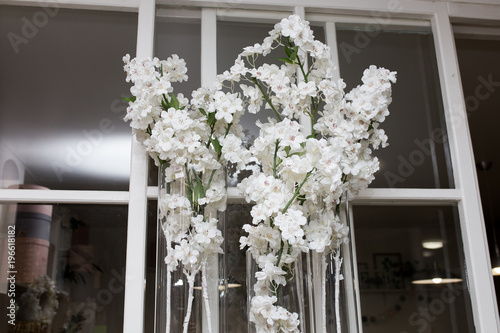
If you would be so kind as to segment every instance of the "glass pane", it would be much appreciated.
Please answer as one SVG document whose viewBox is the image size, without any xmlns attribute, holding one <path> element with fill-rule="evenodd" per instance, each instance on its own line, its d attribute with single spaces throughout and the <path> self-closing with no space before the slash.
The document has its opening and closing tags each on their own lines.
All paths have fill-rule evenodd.
<svg viewBox="0 0 500 333">
<path fill-rule="evenodd" d="M 274 28 L 274 24 L 260 24 L 232 22 L 218 22 L 217 27 L 217 72 L 222 73 L 231 67 L 239 54 L 248 46 L 252 46 L 257 43 L 262 43 L 264 39 L 268 36 L 270 31 Z M 270 112 L 262 107 L 262 111 L 256 114 L 252 114 L 247 112 L 242 116 L 240 122 L 246 135 L 245 140 L 250 146 L 259 134 L 259 129 L 256 125 L 257 120 L 267 123 L 267 117 L 274 117 Z M 266 57 L 261 57 L 256 61 L 257 67 L 265 63 L 280 65 L 283 63 L 276 59 L 287 55 L 276 53 L 272 53 Z M 228 186 L 236 186 L 237 182 L 244 176 L 245 171 L 240 172 L 240 177 L 236 177 L 231 174 L 231 170 L 229 167 L 228 174 Z M 324 29 L 320 27 L 312 27 L 316 39 L 324 42 Z M 234 91 L 242 91 L 237 86 Z M 242 82 L 244 85 L 249 83 Z"/>
<path fill-rule="evenodd" d="M 500 121 L 498 109 L 500 102 L 500 66 L 498 62 L 500 58 L 500 40 L 483 40 L 457 39 L 456 44 L 462 82 L 468 117 L 468 121 L 476 163 L 485 223 L 492 262 L 492 267 L 500 267 L 500 253 L 499 249 L 500 233 L 500 208 L 497 204 L 500 200 L 500 154 L 498 149 L 491 149 L 500 145 L 500 138 L 494 134 Z M 497 296 L 497 301 L 500 300 L 500 272 L 494 272 L 494 279 Z"/>
<path fill-rule="evenodd" d="M 273 29 L 273 24 L 260 24 L 229 22 L 217 22 L 217 72 L 222 73 L 227 70 L 233 65 L 238 55 L 242 52 L 244 47 L 251 46 L 257 43 L 262 43 L 263 39 L 269 35 L 268 32 Z M 247 112 L 241 117 L 240 122 L 243 128 L 245 135 L 244 141 L 247 142 L 247 146 L 250 147 L 255 139 L 259 134 L 259 129 L 256 125 L 257 119 L 265 123 L 270 115 L 265 109 L 265 112 L 260 112 L 256 114 L 252 114 Z M 235 186 L 242 177 L 246 176 L 249 171 L 242 171 L 237 175 L 233 174 L 230 166 L 228 169 L 228 186 Z M 264 62 L 279 65 L 279 61 L 275 61 L 277 57 L 272 54 L 265 58 L 261 57 L 257 63 L 259 67 Z M 240 87 L 235 87 L 235 92 L 241 92 Z"/>
<path fill-rule="evenodd" d="M 30 332 L 29 326 L 51 323 L 51 329 L 47 332 L 121 332 L 123 328 L 127 227 L 127 206 L 87 205 L 70 205 L 10 204 L 0 206 L 0 252 L 3 257 L 0 261 L 1 271 L 0 294 L 1 304 L 9 305 L 13 298 L 19 308 L 15 316 L 16 327 L 19 331 Z M 1 332 L 10 332 L 13 326 L 2 320 Z M 35 309 L 39 303 L 42 310 Z M 36 285 L 43 287 L 37 290 Z"/>
<path fill-rule="evenodd" d="M 372 206 L 363 207 L 355 206 L 354 211 L 354 225 L 363 328 L 363 333 L 408 332 L 439 332 L 470 333 L 475 332 L 464 264 L 464 257 L 457 211 L 455 207 L 394 207 Z"/>
<path fill-rule="evenodd" d="M 257 43 L 262 43 L 263 39 L 268 36 L 268 32 L 273 29 L 273 24 L 259 24 L 228 22 L 218 22 L 217 27 L 217 72 L 222 73 L 233 65 L 238 55 L 242 52 L 244 47 L 251 46 Z M 264 122 L 270 114 L 260 112 L 256 114 L 245 113 L 239 122 L 247 132 L 247 141 L 251 144 L 259 133 L 259 129 L 255 124 L 258 119 Z M 266 62 L 279 64 L 272 55 L 264 58 Z"/>
<path fill-rule="evenodd" d="M 183 95 L 191 100 L 191 93 L 200 87 L 201 79 L 201 22 L 185 22 L 159 17 L 155 23 L 155 50 L 154 55 L 161 60 L 166 59 L 174 54 L 185 60 L 188 71 L 188 81 L 173 84 L 174 92 L 185 94 Z M 149 185 L 158 186 L 158 168 L 151 161 L 149 175 Z"/>
<path fill-rule="evenodd" d="M 443 116 L 443 109 L 433 40 L 433 36 L 426 32 L 404 32 L 366 31 L 355 29 L 338 29 L 337 37 L 341 77 L 346 81 L 348 91 L 359 84 L 364 69 L 373 64 L 397 72 L 397 83 L 393 85 L 392 102 L 389 108 L 391 114 L 381 126 L 388 136 L 390 146 L 374 152 L 379 157 L 381 166 L 371 187 L 422 188 L 453 188 L 452 174 L 448 158 L 448 144 L 446 138 L 446 128 Z"/>
<path fill-rule="evenodd" d="M 234 287 L 228 288 L 227 323 L 227 332 L 246 332 L 248 329 L 247 306 L 247 288 L 246 255 L 246 250 L 240 250 L 240 237 L 244 236 L 247 234 L 243 229 L 243 224 L 251 224 L 252 219 L 250 212 L 252 205 L 244 204 L 229 204 L 226 213 L 226 221 L 227 225 L 225 250 L 227 254 L 228 282 Z"/>
<path fill-rule="evenodd" d="M 54 189 L 93 189 L 124 190 L 128 189 L 131 129 L 122 120 L 127 106 L 120 98 L 129 94 L 129 88 L 125 80 L 121 59 L 127 53 L 134 54 L 136 45 L 137 13 L 87 11 L 42 7 L 16 7 L 3 5 L 0 9 L 0 34 L 3 39 L 0 45 L 0 133 L 0 166 L 10 161 L 14 174 L 0 174 L 0 179 L 11 183 L 11 177 L 16 177 L 14 182 L 38 184 Z"/>
<path fill-rule="evenodd" d="M 157 241 L 157 200 L 150 200 L 148 203 L 147 230 L 146 257 L 146 283 L 145 294 L 144 317 L 144 332 L 154 332 L 155 318 L 155 311 L 156 303 L 155 305 L 156 296 L 161 297 L 163 295 L 156 295 L 156 265 L 157 255 L 156 251 Z"/>
</svg>

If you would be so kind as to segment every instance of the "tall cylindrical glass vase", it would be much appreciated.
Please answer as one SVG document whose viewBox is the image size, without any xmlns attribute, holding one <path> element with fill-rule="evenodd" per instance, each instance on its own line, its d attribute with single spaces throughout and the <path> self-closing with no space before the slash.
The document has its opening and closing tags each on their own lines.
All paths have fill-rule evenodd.
<svg viewBox="0 0 500 333">
<path fill-rule="evenodd" d="M 163 165 L 159 170 L 158 220 L 157 237 L 157 253 L 155 333 L 222 333 L 226 331 L 225 302 L 224 292 L 227 288 L 226 268 L 223 237 L 225 233 L 225 221 L 224 217 L 225 197 L 224 193 L 223 203 L 216 206 L 207 205 L 206 193 L 216 179 L 225 183 L 225 173 L 217 171 L 209 175 L 181 166 L 172 167 Z M 224 184 L 223 191 L 227 191 Z"/>
<path fill-rule="evenodd" d="M 343 202 L 338 211 L 341 226 L 349 228 L 349 242 L 343 242 L 336 247 L 325 252 L 309 251 L 307 265 L 310 284 L 307 286 L 310 292 L 309 303 L 313 319 L 311 323 L 311 331 L 315 333 L 350 333 L 359 332 L 358 309 L 358 300 L 356 291 L 358 287 L 355 274 L 353 250 L 352 227 L 349 217 L 349 208 L 346 194 L 343 198 Z"/>
<path fill-rule="evenodd" d="M 305 283 L 303 271 L 302 256 L 299 256 L 290 266 L 290 270 L 286 277 L 286 284 L 277 288 L 275 293 L 271 293 L 277 300 L 275 306 L 285 309 L 292 315 L 296 315 L 300 323 L 298 328 L 301 333 L 308 332 L 307 328 L 306 307 L 306 296 L 304 287 Z M 249 318 L 251 318 L 252 306 L 253 299 L 256 294 L 254 288 L 257 282 L 256 274 L 260 269 L 248 251 L 247 253 L 247 289 L 248 301 L 247 299 Z M 260 333 L 265 330 L 259 330 L 253 322 L 249 319 L 248 324 L 248 333 Z"/>
</svg>

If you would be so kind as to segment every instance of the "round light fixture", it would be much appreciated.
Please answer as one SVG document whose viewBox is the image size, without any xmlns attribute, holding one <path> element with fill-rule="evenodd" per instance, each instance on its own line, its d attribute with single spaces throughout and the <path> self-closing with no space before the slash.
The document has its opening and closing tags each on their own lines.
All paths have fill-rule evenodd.
<svg viewBox="0 0 500 333">
<path fill-rule="evenodd" d="M 456 278 L 441 278 L 435 277 L 437 278 L 416 280 L 412 281 L 412 284 L 421 285 L 429 284 L 434 285 L 439 284 L 443 284 L 458 283 L 463 281 L 462 279 Z"/>
<path fill-rule="evenodd" d="M 427 241 L 423 241 L 422 244 L 423 248 L 428 249 L 439 249 L 443 247 L 443 241 L 441 240 L 429 240 Z"/>
</svg>

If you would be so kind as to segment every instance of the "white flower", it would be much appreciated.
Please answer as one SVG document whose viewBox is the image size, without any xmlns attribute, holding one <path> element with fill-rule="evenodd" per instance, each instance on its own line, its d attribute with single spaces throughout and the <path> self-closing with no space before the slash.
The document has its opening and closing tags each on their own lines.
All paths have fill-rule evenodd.
<svg viewBox="0 0 500 333">
<path fill-rule="evenodd" d="M 211 112 L 215 112 L 215 117 L 219 120 L 224 119 L 227 123 L 231 123 L 233 119 L 233 114 L 243 110 L 242 101 L 238 98 L 237 94 L 233 94 L 229 93 L 226 94 L 221 91 L 217 91 L 213 96 L 214 100 L 207 111 Z"/>
<path fill-rule="evenodd" d="M 174 54 L 165 61 L 161 61 L 160 63 L 163 69 L 163 74 L 169 81 L 176 82 L 181 82 L 187 80 L 187 70 L 185 61 L 177 56 L 179 55 Z"/>
<path fill-rule="evenodd" d="M 301 228 L 307 223 L 307 219 L 302 212 L 297 210 L 290 209 L 284 214 L 279 213 L 274 220 L 274 224 L 279 227 L 282 234 L 283 239 L 287 241 L 292 246 L 302 243 L 302 238 L 304 235 L 304 230 Z"/>
<path fill-rule="evenodd" d="M 243 92 L 243 95 L 248 98 L 248 103 L 247 108 L 248 112 L 252 113 L 256 114 L 255 113 L 259 112 L 262 106 L 263 102 L 263 97 L 262 93 L 258 88 L 241 84 L 240 86 Z"/>
<path fill-rule="evenodd" d="M 199 264 L 198 258 L 200 253 L 197 249 L 192 246 L 194 245 L 190 243 L 184 238 L 179 244 L 175 246 L 174 250 L 174 256 L 175 260 L 180 261 L 185 265 L 189 267 L 198 266 Z"/>
<path fill-rule="evenodd" d="M 297 88 L 299 93 L 300 99 L 305 99 L 309 97 L 316 97 L 316 88 L 315 83 L 311 81 L 307 82 L 307 83 L 302 81 L 298 84 Z"/>
<path fill-rule="evenodd" d="M 270 325 L 273 325 L 272 315 L 275 310 L 274 304 L 278 299 L 274 296 L 256 296 L 251 299 L 251 311 L 250 316 L 253 317 L 253 321 L 258 320 L 261 318 Z"/>
<path fill-rule="evenodd" d="M 261 281 L 272 282 L 276 284 L 286 285 L 286 281 L 285 277 L 286 273 L 284 270 L 279 267 L 275 266 L 273 263 L 267 262 L 263 269 L 260 271 L 256 272 L 255 276 L 257 280 Z"/>
<path fill-rule="evenodd" d="M 249 162 L 250 158 L 250 154 L 248 150 L 247 150 L 242 147 L 242 139 L 233 134 L 229 134 L 225 137 L 218 140 L 222 146 L 222 152 L 224 159 L 235 164 L 239 164 L 240 168 L 243 168 L 244 165 Z"/>
<path fill-rule="evenodd" d="M 303 22 L 298 15 L 292 15 L 287 18 L 282 19 L 280 23 L 281 31 L 282 35 L 287 37 L 296 38 L 300 32 L 301 32 L 304 27 L 304 23 Z"/>
</svg>

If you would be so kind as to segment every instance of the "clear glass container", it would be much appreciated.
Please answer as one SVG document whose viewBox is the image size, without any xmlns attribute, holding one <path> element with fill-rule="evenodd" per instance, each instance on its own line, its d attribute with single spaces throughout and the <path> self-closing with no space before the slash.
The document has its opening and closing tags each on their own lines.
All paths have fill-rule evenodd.
<svg viewBox="0 0 500 333">
<path fill-rule="evenodd" d="M 156 301 L 156 311 L 155 333 L 161 333 L 181 332 L 188 333 L 205 333 L 226 332 L 226 318 L 225 314 L 227 298 L 225 297 L 228 286 L 228 281 L 226 277 L 226 258 L 224 253 L 209 254 L 204 260 L 200 248 L 187 244 L 195 228 L 192 222 L 192 216 L 204 215 L 204 223 L 212 218 L 217 218 L 217 227 L 223 238 L 225 234 L 225 213 L 220 211 L 210 211 L 201 205 L 191 205 L 192 214 L 186 215 L 177 208 L 172 208 L 172 198 L 190 198 L 194 171 L 187 171 L 183 168 L 176 169 L 175 179 L 167 182 L 165 175 L 166 166 L 160 166 L 159 171 L 159 194 L 157 240 Z M 195 252 L 198 248 L 200 254 L 199 267 L 193 269 L 190 265 L 185 266 L 180 262 L 174 269 L 168 269 L 167 258 L 172 259 L 181 248 L 185 250 L 189 248 L 190 254 L 196 256 Z M 199 179 L 208 179 L 203 174 L 198 173 Z M 179 231 L 183 231 L 185 235 L 180 241 Z M 225 243 L 221 245 L 224 252 Z"/>
</svg>

